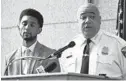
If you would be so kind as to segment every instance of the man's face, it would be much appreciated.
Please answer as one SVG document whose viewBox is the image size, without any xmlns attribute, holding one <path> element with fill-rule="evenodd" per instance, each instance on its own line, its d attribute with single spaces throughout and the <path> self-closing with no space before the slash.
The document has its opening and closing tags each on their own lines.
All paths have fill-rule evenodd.
<svg viewBox="0 0 126 81">
<path fill-rule="evenodd" d="M 36 39 L 38 33 L 39 34 L 40 33 L 42 29 L 41 29 L 37 19 L 35 17 L 29 16 L 26 15 L 25 17 L 24 15 L 19 23 L 19 29 L 20 35 L 21 35 L 23 39 L 28 41 Z"/>
<path fill-rule="evenodd" d="M 100 28 L 101 20 L 101 16 L 100 18 L 99 14 L 96 14 L 99 12 L 94 11 L 91 9 L 86 8 L 85 10 L 81 12 L 78 19 L 79 23 L 80 27 L 81 25 L 81 30 L 83 34 L 86 38 L 91 38 L 95 36 L 98 32 Z"/>
</svg>

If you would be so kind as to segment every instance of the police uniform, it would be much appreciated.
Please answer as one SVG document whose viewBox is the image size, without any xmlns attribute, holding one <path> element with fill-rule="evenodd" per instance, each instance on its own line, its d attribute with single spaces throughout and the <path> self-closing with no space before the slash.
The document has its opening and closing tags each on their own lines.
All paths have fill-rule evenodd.
<svg viewBox="0 0 126 81">
<path fill-rule="evenodd" d="M 121 50 L 126 46 L 126 42 L 122 39 L 116 36 L 105 32 L 101 30 L 92 38 L 91 39 L 90 48 L 89 65 L 89 74 L 95 75 L 104 74 L 105 74 L 110 77 L 125 77 L 126 75 L 126 58 L 123 54 Z M 61 71 L 64 72 L 73 72 L 80 73 L 82 62 L 83 51 L 86 44 L 86 40 L 83 35 L 79 34 L 81 35 L 76 36 L 73 41 L 77 44 L 72 48 L 70 48 L 63 52 L 63 53 L 60 59 Z"/>
</svg>

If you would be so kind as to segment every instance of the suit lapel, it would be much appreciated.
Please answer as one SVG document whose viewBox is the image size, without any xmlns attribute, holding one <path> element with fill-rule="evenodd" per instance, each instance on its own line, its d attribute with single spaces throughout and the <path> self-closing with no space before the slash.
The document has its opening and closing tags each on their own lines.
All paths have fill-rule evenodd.
<svg viewBox="0 0 126 81">
<path fill-rule="evenodd" d="M 11 70 L 13 74 L 17 74 L 15 75 L 20 74 L 21 74 L 21 60 L 16 60 L 17 59 L 21 57 L 21 49 L 20 47 L 14 57 L 14 61 L 15 59 L 16 61 L 15 60 L 13 64 L 12 63 L 13 68 L 12 66 L 13 70 Z"/>
<path fill-rule="evenodd" d="M 35 67 L 39 65 L 40 65 L 41 61 L 35 60 L 34 59 L 32 60 L 31 61 L 29 69 L 30 67 L 30 73 L 35 73 Z M 39 57 L 40 55 L 39 50 L 40 52 L 41 45 L 38 41 L 33 52 L 33 56 L 35 57 Z M 42 50 L 43 52 L 43 49 Z"/>
</svg>

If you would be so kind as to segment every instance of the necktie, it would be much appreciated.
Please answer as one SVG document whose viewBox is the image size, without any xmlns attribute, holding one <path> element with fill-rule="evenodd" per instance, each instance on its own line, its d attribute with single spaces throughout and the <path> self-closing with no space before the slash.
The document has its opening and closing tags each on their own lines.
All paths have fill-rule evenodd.
<svg viewBox="0 0 126 81">
<path fill-rule="evenodd" d="M 89 49 L 90 51 L 89 47 L 89 43 L 92 41 L 89 39 L 87 39 L 87 42 L 84 48 L 83 52 L 82 65 L 81 69 L 81 73 L 88 74 L 89 64 Z"/>
<path fill-rule="evenodd" d="M 25 59 L 27 60 L 23 61 L 23 69 L 24 67 L 23 72 L 25 74 L 29 74 L 29 70 L 30 60 L 29 59 Z M 30 56 L 31 50 L 30 49 L 26 49 L 24 53 L 26 53 L 23 55 L 27 56 Z"/>
</svg>

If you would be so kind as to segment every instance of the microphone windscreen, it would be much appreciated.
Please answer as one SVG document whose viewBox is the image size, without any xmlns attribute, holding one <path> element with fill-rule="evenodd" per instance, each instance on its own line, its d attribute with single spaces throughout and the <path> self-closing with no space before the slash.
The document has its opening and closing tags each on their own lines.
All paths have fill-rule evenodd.
<svg viewBox="0 0 126 81">
<path fill-rule="evenodd" d="M 45 66 L 45 71 L 48 72 L 52 72 L 57 66 L 58 65 L 54 62 L 53 62 L 50 64 L 46 67 Z"/>
<path fill-rule="evenodd" d="M 75 46 L 75 42 L 73 41 L 71 41 L 68 45 L 68 47 L 71 47 Z"/>
</svg>

